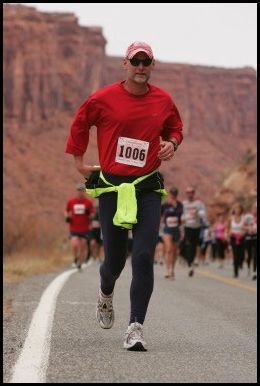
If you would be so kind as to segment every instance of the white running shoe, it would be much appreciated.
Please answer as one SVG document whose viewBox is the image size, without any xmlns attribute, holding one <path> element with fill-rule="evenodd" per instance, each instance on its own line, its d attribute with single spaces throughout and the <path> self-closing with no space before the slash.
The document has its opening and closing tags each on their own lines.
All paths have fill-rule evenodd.
<svg viewBox="0 0 260 386">
<path fill-rule="evenodd" d="M 102 290 L 99 290 L 99 294 L 97 306 L 96 311 L 96 318 L 99 323 L 100 327 L 105 329 L 109 329 L 113 326 L 114 322 L 114 313 L 112 301 L 113 301 L 113 293 L 109 296 L 104 296 L 101 291 Z"/>
<path fill-rule="evenodd" d="M 146 346 L 147 345 L 143 337 L 143 325 L 137 322 L 130 324 L 125 334 L 124 347 L 126 349 L 132 351 L 147 351 Z"/>
</svg>

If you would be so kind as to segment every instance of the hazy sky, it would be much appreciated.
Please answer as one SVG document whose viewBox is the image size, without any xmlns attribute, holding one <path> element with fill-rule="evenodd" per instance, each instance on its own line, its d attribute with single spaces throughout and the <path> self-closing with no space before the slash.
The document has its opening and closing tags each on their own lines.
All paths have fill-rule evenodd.
<svg viewBox="0 0 260 386">
<path fill-rule="evenodd" d="M 257 3 L 192 3 L 154 3 L 107 3 L 21 3 L 27 5 L 33 6 L 42 11 L 52 11 L 73 12 L 78 18 L 80 25 L 89 26 L 99 26 L 103 28 L 103 33 L 107 41 L 106 54 L 116 56 L 123 56 L 128 45 L 136 40 L 145 41 L 152 46 L 155 58 L 161 61 L 227 67 L 232 68 L 236 67 L 251 66 L 257 69 Z"/>
</svg>

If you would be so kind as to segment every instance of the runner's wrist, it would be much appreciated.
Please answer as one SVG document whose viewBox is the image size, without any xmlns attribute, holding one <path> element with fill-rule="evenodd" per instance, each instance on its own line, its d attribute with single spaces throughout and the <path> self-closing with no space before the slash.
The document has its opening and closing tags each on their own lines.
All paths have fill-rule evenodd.
<svg viewBox="0 0 260 386">
<path fill-rule="evenodd" d="M 175 141 L 171 139 L 172 140 L 167 141 L 172 143 L 174 148 L 174 153 L 176 151 L 178 147 L 178 143 Z"/>
</svg>

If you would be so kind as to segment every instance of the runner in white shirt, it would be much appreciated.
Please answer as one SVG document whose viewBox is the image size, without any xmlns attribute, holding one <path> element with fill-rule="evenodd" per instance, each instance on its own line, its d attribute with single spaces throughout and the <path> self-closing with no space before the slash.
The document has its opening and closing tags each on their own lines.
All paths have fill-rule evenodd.
<svg viewBox="0 0 260 386">
<path fill-rule="evenodd" d="M 245 219 L 243 213 L 244 210 L 241 204 L 236 203 L 233 208 L 231 216 L 228 223 L 228 234 L 230 238 L 230 243 L 232 248 L 233 256 L 234 274 L 234 278 L 237 278 L 239 275 L 239 269 L 242 269 L 244 258 L 244 238 L 246 229 L 245 226 Z"/>
<path fill-rule="evenodd" d="M 184 224 L 184 231 L 185 253 L 185 257 L 188 265 L 190 269 L 189 272 L 189 277 L 193 276 L 194 272 L 194 261 L 196 254 L 197 247 L 199 244 L 199 237 L 201 228 L 203 221 L 206 222 L 206 212 L 205 205 L 199 200 L 195 198 L 195 188 L 191 186 L 186 187 L 187 200 L 183 200 L 183 213 L 182 220 Z"/>
</svg>

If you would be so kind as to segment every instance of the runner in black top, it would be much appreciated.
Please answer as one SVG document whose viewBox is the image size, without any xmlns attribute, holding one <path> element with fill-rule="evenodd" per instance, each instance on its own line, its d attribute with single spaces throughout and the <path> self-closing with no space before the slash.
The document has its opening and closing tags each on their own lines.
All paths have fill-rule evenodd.
<svg viewBox="0 0 260 386">
<path fill-rule="evenodd" d="M 180 230 L 181 221 L 181 217 L 183 213 L 183 204 L 177 200 L 178 193 L 178 189 L 174 187 L 170 191 L 166 202 L 162 206 L 162 213 L 164 224 L 163 234 L 163 238 L 165 246 L 165 251 L 166 271 L 165 278 L 174 278 L 175 274 L 174 269 L 177 257 L 177 252 L 180 239 L 181 235 Z"/>
</svg>

